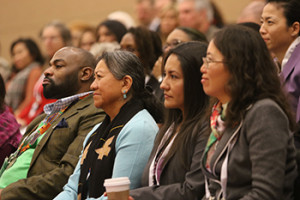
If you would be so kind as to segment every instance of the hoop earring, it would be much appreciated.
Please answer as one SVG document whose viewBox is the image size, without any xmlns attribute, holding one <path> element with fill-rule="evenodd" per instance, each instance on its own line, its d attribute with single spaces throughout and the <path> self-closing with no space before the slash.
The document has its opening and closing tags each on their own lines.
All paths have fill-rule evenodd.
<svg viewBox="0 0 300 200">
<path fill-rule="evenodd" d="M 126 90 L 124 90 L 123 93 L 123 99 L 125 100 L 127 97 Z"/>
</svg>

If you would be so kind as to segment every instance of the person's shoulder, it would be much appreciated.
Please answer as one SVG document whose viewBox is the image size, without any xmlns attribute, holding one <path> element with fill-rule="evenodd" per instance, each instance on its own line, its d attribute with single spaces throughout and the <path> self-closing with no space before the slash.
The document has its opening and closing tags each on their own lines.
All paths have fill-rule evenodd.
<svg viewBox="0 0 300 200">
<path fill-rule="evenodd" d="M 68 110 L 63 113 L 64 116 L 70 121 L 70 120 L 76 123 L 77 120 L 82 121 L 87 124 L 95 124 L 100 122 L 103 121 L 103 120 L 105 116 L 105 112 L 100 108 L 96 108 L 94 105 L 93 99 L 93 95 L 89 94 L 88 96 L 84 97 L 84 98 L 72 103 Z M 68 117 L 73 116 L 72 119 Z"/>
<path fill-rule="evenodd" d="M 159 131 L 158 130 L 157 124 L 149 112 L 145 109 L 143 109 L 133 116 L 124 127 L 124 131 L 129 130 L 139 130 L 145 133 L 149 133 L 153 130 L 155 132 Z"/>
<path fill-rule="evenodd" d="M 134 115 L 130 121 L 128 122 L 133 123 L 154 123 L 156 124 L 155 120 L 153 118 L 149 112 L 145 109 L 144 109 L 140 111 L 135 115 Z"/>
<path fill-rule="evenodd" d="M 258 120 L 260 120 L 264 118 L 269 118 L 269 120 L 280 117 L 279 116 L 279 115 L 286 116 L 284 112 L 280 106 L 273 100 L 269 98 L 266 98 L 259 100 L 254 103 L 248 107 L 248 111 L 246 115 L 246 120 L 248 115 L 249 118 L 255 118 Z"/>
<path fill-rule="evenodd" d="M 29 80 L 32 80 L 36 82 L 41 75 L 43 71 L 42 70 L 41 66 L 37 65 L 37 66 L 31 69 L 29 73 Z"/>
<path fill-rule="evenodd" d="M 140 111 L 129 120 L 123 128 L 120 133 L 118 137 L 117 141 L 125 140 L 138 141 L 142 138 L 146 141 L 154 139 L 156 134 L 158 131 L 158 127 L 155 121 L 148 111 L 144 109 Z"/>
<path fill-rule="evenodd" d="M 269 98 L 263 98 L 265 99 L 261 99 L 255 102 L 254 104 L 250 105 L 248 109 L 261 109 L 267 106 L 270 107 L 268 106 L 273 107 L 278 107 L 279 109 L 279 105 L 273 100 Z"/>
<path fill-rule="evenodd" d="M 81 111 L 79 112 L 83 112 L 86 111 L 84 112 L 100 113 L 104 114 L 104 112 L 101 108 L 97 108 L 94 106 L 93 95 L 91 94 L 87 94 L 89 95 L 82 99 L 81 99 L 77 102 L 74 104 L 74 108 L 78 109 L 79 110 Z"/>
</svg>

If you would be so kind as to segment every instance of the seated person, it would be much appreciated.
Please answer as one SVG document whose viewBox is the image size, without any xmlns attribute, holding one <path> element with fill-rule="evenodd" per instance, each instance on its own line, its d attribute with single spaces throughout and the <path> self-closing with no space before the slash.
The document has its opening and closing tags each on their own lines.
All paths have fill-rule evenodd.
<svg viewBox="0 0 300 200">
<path fill-rule="evenodd" d="M 48 23 L 41 29 L 40 34 L 41 44 L 45 53 L 46 61 L 46 65 L 43 66 L 43 72 L 48 66 L 48 64 L 52 57 L 53 57 L 54 53 L 63 47 L 72 45 L 71 36 L 70 31 L 66 25 L 59 21 L 55 20 Z M 53 103 L 56 99 L 46 99 L 43 94 L 43 89 L 42 82 L 44 78 L 44 74 L 42 74 L 34 86 L 33 93 L 32 97 L 28 105 L 22 109 L 18 115 L 16 115 L 17 120 L 21 125 L 21 131 L 26 130 L 26 128 L 32 120 L 42 113 L 43 113 L 43 109 L 45 105 L 49 103 Z"/>
<path fill-rule="evenodd" d="M 64 191 L 57 196 L 54 200 L 102 198 L 105 190 L 103 184 L 105 179 L 113 177 L 129 177 L 131 184 L 131 190 L 141 186 L 140 179 L 145 165 L 147 161 L 152 148 L 154 139 L 158 130 L 157 121 L 161 121 L 160 116 L 161 116 L 162 108 L 158 102 L 150 92 L 145 89 L 144 77 L 144 70 L 139 60 L 134 54 L 125 51 L 105 52 L 100 59 L 95 70 L 95 79 L 90 88 L 94 90 L 94 103 L 96 107 L 101 107 L 107 114 L 103 122 L 94 127 L 85 140 L 83 152 L 74 172 L 70 177 L 67 185 L 64 187 Z"/>
<path fill-rule="evenodd" d="M 159 87 L 159 83 L 157 79 L 151 74 L 152 69 L 158 57 L 162 55 L 162 45 L 161 40 L 158 33 L 151 31 L 144 27 L 140 26 L 138 27 L 131 27 L 128 31 L 123 37 L 120 44 L 122 50 L 130 51 L 131 52 L 138 56 L 144 68 L 145 78 L 145 84 L 151 87 L 155 96 L 159 99 L 162 99 L 163 91 Z"/>
<path fill-rule="evenodd" d="M 17 149 L 19 143 L 22 136 L 20 133 L 19 129 L 20 125 L 17 122 L 13 114 L 8 107 L 8 106 L 5 105 L 4 100 L 6 92 L 5 87 L 4 81 L 1 74 L 0 75 L 0 164 L 1 166 L 4 160 L 4 159 Z"/>
<path fill-rule="evenodd" d="M 96 29 L 92 26 L 89 27 L 83 30 L 79 39 L 79 48 L 86 49 L 84 50 L 90 51 L 91 47 L 96 43 Z"/>
<path fill-rule="evenodd" d="M 187 27 L 176 27 L 168 36 L 167 35 L 166 42 L 163 47 L 163 55 L 158 58 L 153 68 L 152 73 L 161 83 L 162 75 L 162 63 L 163 57 L 167 54 L 169 50 L 184 42 L 193 41 L 200 41 L 207 42 L 206 36 L 202 33 L 195 29 Z"/>
<path fill-rule="evenodd" d="M 98 43 L 107 42 L 115 42 L 119 44 L 122 38 L 126 33 L 127 31 L 127 29 L 124 24 L 116 20 L 106 20 L 104 21 L 103 21 L 97 26 L 96 31 L 96 38 Z"/>
<path fill-rule="evenodd" d="M 92 103 L 92 95 L 89 88 L 93 80 L 93 73 L 95 65 L 95 60 L 92 54 L 82 49 L 71 47 L 66 47 L 57 51 L 49 63 L 50 67 L 44 72 L 45 77 L 43 83 L 45 97 L 58 99 L 55 103 L 47 104 L 44 108 L 45 114 L 40 115 L 29 124 L 26 131 L 16 152 L 11 155 L 6 163 L 1 168 L 6 170 L 0 176 L 0 186 L 1 200 L 24 199 L 52 199 L 60 192 L 75 168 L 84 138 L 94 125 L 102 121 L 104 117 L 104 112 L 100 109 L 96 109 Z"/>
<path fill-rule="evenodd" d="M 293 188 L 297 173 L 294 142 L 292 132 L 296 126 L 287 97 L 282 89 L 276 67 L 263 40 L 257 31 L 242 25 L 234 25 L 221 29 L 210 42 L 207 51 L 207 57 L 203 57 L 204 63 L 201 68 L 203 75 L 201 81 L 205 93 L 213 97 L 210 109 L 211 113 L 210 121 L 211 131 L 201 162 L 202 171 L 206 179 L 206 199 L 226 200 L 247 199 L 294 200 Z"/>
<path fill-rule="evenodd" d="M 38 46 L 32 39 L 28 38 L 19 38 L 12 43 L 11 48 L 11 55 L 13 59 L 12 73 L 10 79 L 6 83 L 7 94 L 5 100 L 6 104 L 13 110 L 15 115 L 19 114 L 19 112 L 29 104 L 33 94 L 33 89 L 35 84 L 38 80 L 42 72 L 42 67 L 44 60 Z"/>
<path fill-rule="evenodd" d="M 199 200 L 205 195 L 204 178 L 201 168 L 201 157 L 203 153 L 208 136 L 207 132 L 208 124 L 205 116 L 205 112 L 208 105 L 208 97 L 204 92 L 200 83 L 202 74 L 200 72 L 199 67 L 203 64 L 202 57 L 206 55 L 207 44 L 200 42 L 187 42 L 176 47 L 168 53 L 164 62 L 164 77 L 160 86 L 163 90 L 165 95 L 164 105 L 167 109 L 167 117 L 156 138 L 153 149 L 143 174 L 142 183 L 143 187 L 130 191 L 130 195 L 136 200 L 164 200 L 168 199 L 187 200 Z"/>
</svg>

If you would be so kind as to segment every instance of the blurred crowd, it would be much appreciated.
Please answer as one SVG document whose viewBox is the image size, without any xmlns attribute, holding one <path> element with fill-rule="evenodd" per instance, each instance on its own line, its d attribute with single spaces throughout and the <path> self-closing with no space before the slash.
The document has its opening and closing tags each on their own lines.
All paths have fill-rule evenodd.
<svg viewBox="0 0 300 200">
<path fill-rule="evenodd" d="M 67 24 L 56 20 L 47 23 L 37 31 L 40 41 L 35 41 L 31 38 L 15 38 L 10 47 L 11 63 L 0 57 L 0 167 L 0 199 L 106 199 L 103 183 L 106 178 L 128 176 L 131 182 L 130 199 L 186 199 L 211 199 L 222 200 L 249 199 L 295 200 L 300 198 L 300 13 L 300 3 L 296 0 L 253 0 L 241 11 L 235 23 L 225 24 L 220 7 L 210 0 L 135 0 L 135 18 L 124 11 L 112 12 L 96 26 L 84 21 L 74 21 Z"/>
</svg>

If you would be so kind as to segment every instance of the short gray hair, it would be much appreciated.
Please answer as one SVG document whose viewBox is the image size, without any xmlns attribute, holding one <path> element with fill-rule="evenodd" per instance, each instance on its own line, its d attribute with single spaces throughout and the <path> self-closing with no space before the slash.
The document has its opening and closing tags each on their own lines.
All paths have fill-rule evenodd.
<svg viewBox="0 0 300 200">
<path fill-rule="evenodd" d="M 54 20 L 50 22 L 44 26 L 40 32 L 40 37 L 42 37 L 43 32 L 45 28 L 50 27 L 54 27 L 59 30 L 60 35 L 62 38 L 65 44 L 65 46 L 71 46 L 72 44 L 72 40 L 71 33 L 69 29 L 65 24 L 58 20 Z"/>
<path fill-rule="evenodd" d="M 177 0 L 178 4 L 182 2 L 189 1 L 194 1 L 195 3 L 195 9 L 199 11 L 205 9 L 207 14 L 207 19 L 208 17 L 209 22 L 212 22 L 214 18 L 214 13 L 213 8 L 211 4 L 210 0 Z"/>
<path fill-rule="evenodd" d="M 140 60 L 137 56 L 132 53 L 127 51 L 117 50 L 116 51 L 110 52 L 104 52 L 98 59 L 98 61 L 103 60 L 107 66 L 109 70 L 117 80 L 120 80 L 127 75 L 131 77 L 133 81 L 129 93 L 131 92 L 134 98 L 135 97 L 140 96 L 140 94 L 144 91 L 145 87 L 145 80 L 144 69 Z"/>
</svg>

